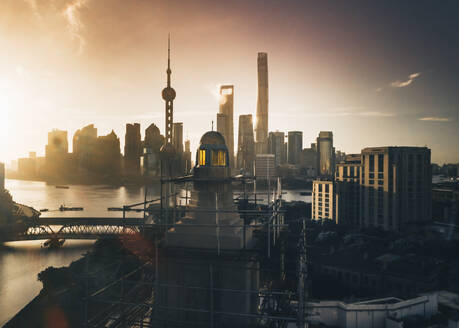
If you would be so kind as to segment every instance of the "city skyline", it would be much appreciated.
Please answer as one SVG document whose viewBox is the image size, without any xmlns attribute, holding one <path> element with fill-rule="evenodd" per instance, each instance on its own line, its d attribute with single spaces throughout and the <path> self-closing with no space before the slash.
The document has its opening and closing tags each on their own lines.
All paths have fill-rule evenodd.
<svg viewBox="0 0 459 328">
<path fill-rule="evenodd" d="M 458 119 L 457 78 L 459 41 L 455 34 L 457 6 L 453 1 L 434 6 L 424 2 L 398 7 L 396 3 L 363 5 L 347 11 L 337 3 L 314 4 L 291 1 L 284 5 L 254 1 L 249 4 L 236 1 L 234 6 L 203 1 L 192 2 L 203 11 L 191 11 L 190 4 L 133 1 L 129 4 L 104 6 L 103 1 L 62 1 L 52 6 L 43 1 L 7 1 L 0 3 L 0 44 L 6 51 L 0 55 L 0 106 L 4 119 L 0 124 L 0 161 L 10 161 L 33 151 L 43 155 L 47 132 L 55 128 L 67 130 L 71 136 L 80 128 L 93 122 L 103 136 L 113 130 L 122 137 L 125 123 L 139 122 L 143 130 L 152 123 L 156 124 L 164 135 L 164 105 L 160 93 L 165 83 L 164 73 L 167 35 L 171 31 L 174 86 L 178 95 L 175 101 L 174 120 L 184 124 L 183 136 L 191 139 L 191 151 L 195 151 L 200 136 L 210 129 L 218 109 L 218 85 L 234 84 L 234 131 L 238 129 L 238 115 L 245 114 L 257 115 L 257 52 L 267 52 L 269 57 L 269 131 L 303 131 L 303 145 L 313 142 L 320 131 L 333 131 L 335 148 L 350 153 L 358 153 L 362 148 L 388 145 L 427 146 L 432 149 L 432 162 L 459 162 L 455 141 L 459 138 Z M 169 20 L 181 20 L 180 26 L 164 24 Z M 222 19 L 226 9 L 231 11 L 232 19 Z M 105 17 L 96 25 L 95 20 L 103 12 Z M 377 19 L 377 13 L 384 13 L 383 18 Z"/>
</svg>

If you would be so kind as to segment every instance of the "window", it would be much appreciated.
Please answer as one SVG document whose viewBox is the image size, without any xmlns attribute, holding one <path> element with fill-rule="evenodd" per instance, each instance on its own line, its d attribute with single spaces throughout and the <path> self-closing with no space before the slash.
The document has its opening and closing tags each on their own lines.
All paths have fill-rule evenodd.
<svg viewBox="0 0 459 328">
<path fill-rule="evenodd" d="M 220 150 L 216 151 L 217 150 L 212 150 L 212 154 L 211 165 L 214 166 L 226 166 L 226 155 L 224 150 Z"/>
<path fill-rule="evenodd" d="M 369 170 L 370 172 L 374 172 L 374 155 L 370 155 L 369 158 Z"/>
<path fill-rule="evenodd" d="M 206 165 L 206 150 L 199 150 L 199 165 L 203 165 L 202 166 Z"/>
<path fill-rule="evenodd" d="M 222 166 L 226 166 L 226 155 L 224 150 L 219 150 L 218 153 L 218 165 Z"/>
</svg>

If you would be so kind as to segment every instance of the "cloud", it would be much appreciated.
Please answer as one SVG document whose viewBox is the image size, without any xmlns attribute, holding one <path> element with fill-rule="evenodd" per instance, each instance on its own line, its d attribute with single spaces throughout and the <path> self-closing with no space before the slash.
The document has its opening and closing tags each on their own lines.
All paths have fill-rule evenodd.
<svg viewBox="0 0 459 328">
<path fill-rule="evenodd" d="M 370 111 L 368 112 L 364 112 L 358 113 L 359 116 L 376 117 L 393 117 L 397 115 L 394 113 L 386 112 Z"/>
<path fill-rule="evenodd" d="M 418 119 L 421 121 L 425 121 L 436 122 L 448 122 L 453 121 L 449 118 L 443 117 L 423 117 Z"/>
<path fill-rule="evenodd" d="M 77 40 L 79 44 L 78 50 L 78 54 L 82 53 L 86 44 L 85 40 L 81 33 L 84 26 L 81 20 L 79 15 L 79 11 L 84 7 L 89 0 L 75 0 L 68 4 L 67 5 L 62 13 L 67 20 L 68 28 L 73 38 Z"/>
<path fill-rule="evenodd" d="M 400 81 L 398 80 L 390 83 L 390 86 L 393 87 L 400 88 L 405 87 L 411 84 L 415 79 L 421 75 L 420 71 L 409 75 L 409 79 L 405 81 Z"/>
</svg>

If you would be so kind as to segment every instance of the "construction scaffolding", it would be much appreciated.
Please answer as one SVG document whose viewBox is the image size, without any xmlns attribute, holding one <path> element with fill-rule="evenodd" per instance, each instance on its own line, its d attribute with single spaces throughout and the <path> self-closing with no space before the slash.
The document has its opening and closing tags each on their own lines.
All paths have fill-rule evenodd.
<svg viewBox="0 0 459 328">
<path fill-rule="evenodd" d="M 254 182 L 243 177 L 231 178 L 233 182 L 241 183 L 242 191 L 234 200 L 237 210 L 194 208 L 190 206 L 189 184 L 196 181 L 192 176 L 161 180 L 161 198 L 136 204 L 124 206 L 123 212 L 143 207 L 145 222 L 138 236 L 126 235 L 122 244 L 130 244 L 129 249 L 137 250 L 139 242 L 150 245 L 151 249 L 147 254 L 138 254 L 143 264 L 102 286 L 97 283 L 100 272 L 91 272 L 89 262 L 86 266 L 84 306 L 85 327 L 284 327 L 306 327 L 307 272 L 306 233 L 305 221 L 301 221 L 302 231 L 291 231 L 290 225 L 284 222 L 282 192 L 279 180 L 277 189 L 262 193 L 267 196 L 267 203 L 259 203 L 261 193 L 248 192 L 246 186 Z M 215 247 L 205 248 L 168 247 L 168 236 L 177 229 L 215 229 Z M 239 229 L 243 234 L 244 246 L 240 249 L 221 249 L 220 233 L 229 229 Z M 212 211 L 216 218 L 215 224 L 184 224 L 181 220 L 191 214 L 198 215 Z M 218 216 L 232 211 L 243 219 L 243 225 L 220 224 Z M 293 259 L 286 259 L 286 243 L 293 238 L 297 240 L 297 256 Z M 245 243 L 248 234 L 254 237 L 250 247 Z M 295 261 L 294 270 L 285 263 Z"/>
</svg>

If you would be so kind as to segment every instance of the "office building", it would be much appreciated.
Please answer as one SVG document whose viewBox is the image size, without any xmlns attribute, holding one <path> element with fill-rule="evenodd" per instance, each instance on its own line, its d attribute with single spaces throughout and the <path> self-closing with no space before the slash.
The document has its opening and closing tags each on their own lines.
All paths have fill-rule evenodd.
<svg viewBox="0 0 459 328">
<path fill-rule="evenodd" d="M 97 128 L 95 128 L 93 124 L 90 124 L 76 131 L 73 138 L 73 152 L 77 167 L 79 171 L 91 170 L 92 158 L 94 154 L 94 150 L 96 146 L 97 138 Z"/>
<path fill-rule="evenodd" d="M 289 131 L 288 134 L 288 163 L 294 165 L 296 165 L 300 164 L 301 157 L 301 153 L 303 148 L 302 139 L 303 141 L 303 133 L 300 131 Z"/>
<path fill-rule="evenodd" d="M 275 132 L 270 132 L 268 138 L 268 153 L 271 154 L 275 155 L 275 165 L 276 167 L 286 163 L 285 142 L 285 134 L 286 133 L 277 131 Z"/>
<path fill-rule="evenodd" d="M 173 142 L 172 142 L 175 149 L 176 153 L 180 154 L 183 153 L 183 123 L 179 122 L 175 123 L 173 123 Z"/>
<path fill-rule="evenodd" d="M 320 178 L 324 178 L 329 179 L 334 177 L 335 156 L 334 152 L 333 141 L 333 133 L 330 131 L 321 131 L 318 136 L 316 144 L 317 150 L 317 161 L 318 175 Z"/>
<path fill-rule="evenodd" d="M 343 161 L 336 164 L 336 171 L 335 182 L 338 208 L 337 215 L 340 224 L 344 224 L 358 226 L 360 214 L 360 185 L 361 163 L 361 154 L 351 154 L 345 156 Z"/>
<path fill-rule="evenodd" d="M 185 174 L 191 173 L 190 172 L 192 168 L 191 151 L 190 144 L 190 140 L 186 140 L 185 143 L 184 159 L 185 165 Z"/>
<path fill-rule="evenodd" d="M 376 147 L 363 149 L 361 153 L 362 162 L 361 177 L 361 201 L 360 224 L 366 227 L 370 226 L 379 227 L 385 230 L 399 230 L 416 226 L 422 223 L 430 221 L 432 217 L 432 188 L 431 165 L 431 150 L 425 147 Z"/>
<path fill-rule="evenodd" d="M 55 129 L 48 133 L 48 143 L 45 147 L 46 167 L 46 175 L 49 177 L 55 177 L 64 175 L 68 173 L 70 169 L 68 151 L 68 146 L 67 131 L 57 130 L 59 129 Z"/>
<path fill-rule="evenodd" d="M 160 176 L 160 151 L 165 139 L 163 135 L 162 136 L 159 129 L 153 122 L 145 131 L 145 135 L 143 147 L 143 174 L 149 176 Z"/>
<path fill-rule="evenodd" d="M 323 180 L 314 180 L 312 188 L 312 214 L 311 218 L 314 220 L 330 220 L 336 223 L 339 223 L 337 216 L 337 205 L 335 187 L 333 181 Z"/>
<path fill-rule="evenodd" d="M 100 175 L 108 177 L 115 177 L 119 176 L 121 169 L 121 164 L 120 141 L 113 129 L 108 135 L 104 136 L 99 136 L 97 139 L 96 145 L 94 149 L 94 153 L 91 167 L 93 172 L 97 175 Z"/>
<path fill-rule="evenodd" d="M 222 134 L 224 138 L 229 152 L 230 162 L 230 167 L 234 169 L 234 124 L 233 120 L 234 104 L 234 85 L 222 85 L 220 88 L 220 101 L 219 112 L 217 116 L 217 131 Z"/>
<path fill-rule="evenodd" d="M 258 154 L 257 156 L 256 154 L 255 165 L 255 170 L 254 175 L 256 176 L 257 180 L 270 180 L 275 178 L 276 176 L 275 157 L 275 155 L 271 154 Z"/>
<path fill-rule="evenodd" d="M 303 175 L 307 176 L 308 177 L 315 178 L 317 175 L 317 153 L 314 142 L 310 148 L 304 148 L 301 153 L 300 163 L 300 167 Z"/>
<path fill-rule="evenodd" d="M 36 158 L 33 158 L 29 156 L 30 157 L 24 158 L 19 158 L 18 161 L 18 171 L 19 175 L 23 178 L 32 178 L 36 177 L 37 173 L 37 171 Z"/>
<path fill-rule="evenodd" d="M 267 53 L 259 52 L 257 61 L 258 71 L 258 93 L 257 104 L 256 137 L 256 154 L 266 154 L 268 150 L 268 96 L 269 98 L 268 89 L 268 66 Z"/>
<path fill-rule="evenodd" d="M 240 115 L 239 118 L 238 144 L 237 161 L 237 168 L 242 169 L 245 173 L 252 174 L 255 156 L 255 146 L 253 128 L 252 115 Z"/>
<path fill-rule="evenodd" d="M 141 141 L 140 126 L 139 122 L 132 124 L 126 124 L 125 144 L 124 149 L 124 170 L 126 174 L 135 175 L 140 174 L 140 157 L 142 153 Z"/>
</svg>

